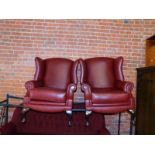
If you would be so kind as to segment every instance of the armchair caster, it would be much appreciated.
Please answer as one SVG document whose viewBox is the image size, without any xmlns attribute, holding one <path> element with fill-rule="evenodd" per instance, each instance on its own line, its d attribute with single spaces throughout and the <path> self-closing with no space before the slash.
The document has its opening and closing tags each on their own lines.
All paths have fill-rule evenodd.
<svg viewBox="0 0 155 155">
<path fill-rule="evenodd" d="M 21 116 L 21 122 L 24 123 L 26 122 L 26 113 L 31 109 L 29 108 L 24 107 L 23 109 L 22 107 Z"/>
<path fill-rule="evenodd" d="M 66 113 L 68 117 L 68 126 L 71 127 L 72 125 L 72 111 L 71 110 L 67 110 Z"/>
<path fill-rule="evenodd" d="M 86 126 L 89 126 L 90 125 L 89 118 L 92 113 L 92 111 L 88 111 L 88 109 L 85 113 L 86 122 Z"/>
</svg>

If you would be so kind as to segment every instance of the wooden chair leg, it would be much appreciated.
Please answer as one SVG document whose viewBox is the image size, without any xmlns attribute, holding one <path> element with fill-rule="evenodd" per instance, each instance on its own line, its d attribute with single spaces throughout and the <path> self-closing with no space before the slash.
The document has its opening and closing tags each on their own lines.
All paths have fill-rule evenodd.
<svg viewBox="0 0 155 155">
<path fill-rule="evenodd" d="M 30 109 L 31 108 L 24 107 L 23 109 L 22 107 L 21 116 L 21 122 L 24 123 L 26 122 L 26 114 Z"/>
<path fill-rule="evenodd" d="M 129 130 L 130 133 L 128 134 L 132 135 L 133 133 L 133 127 L 135 116 L 135 111 L 131 110 L 129 110 L 130 114 L 131 114 L 130 123 L 130 132 Z"/>
<path fill-rule="evenodd" d="M 68 126 L 71 127 L 72 125 L 72 111 L 71 110 L 67 110 L 66 112 L 68 119 Z"/>
<path fill-rule="evenodd" d="M 86 126 L 89 126 L 90 124 L 89 119 L 92 112 L 93 111 L 90 111 L 86 110 L 85 114 L 86 122 Z"/>
</svg>

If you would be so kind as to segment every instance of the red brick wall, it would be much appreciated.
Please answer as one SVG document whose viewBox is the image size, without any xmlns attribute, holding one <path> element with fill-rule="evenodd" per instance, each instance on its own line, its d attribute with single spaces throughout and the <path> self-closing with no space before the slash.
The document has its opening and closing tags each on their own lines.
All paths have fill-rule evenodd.
<svg viewBox="0 0 155 155">
<path fill-rule="evenodd" d="M 125 60 L 124 63 L 124 72 L 126 80 L 132 81 L 136 84 L 136 72 L 135 68 L 140 67 L 145 65 L 145 42 L 146 38 L 147 38 L 155 33 L 155 20 L 0 20 L 0 100 L 4 99 L 6 92 L 14 95 L 23 96 L 25 92 L 24 85 L 25 81 L 29 80 L 33 78 L 34 70 L 34 58 L 37 56 L 44 58 L 53 57 L 64 57 L 73 59 L 82 58 L 94 57 L 99 56 L 103 56 L 112 57 L 123 56 Z M 114 133 L 116 133 L 117 123 L 117 117 L 113 116 L 106 116 L 107 125 L 110 130 Z M 122 124 L 121 133 L 126 134 L 128 130 L 128 122 L 129 116 L 125 113 L 122 119 Z M 79 91 L 76 94 L 76 100 L 82 100 L 83 96 Z M 135 95 L 135 89 L 134 92 Z"/>
</svg>

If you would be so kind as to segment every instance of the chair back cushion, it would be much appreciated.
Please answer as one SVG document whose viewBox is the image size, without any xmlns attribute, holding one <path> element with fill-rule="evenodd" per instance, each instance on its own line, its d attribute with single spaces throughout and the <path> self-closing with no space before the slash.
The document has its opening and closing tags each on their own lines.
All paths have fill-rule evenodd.
<svg viewBox="0 0 155 155">
<path fill-rule="evenodd" d="M 113 58 L 109 58 L 103 57 L 101 58 L 93 58 L 87 59 L 85 60 L 86 64 L 87 74 L 87 82 L 94 88 L 107 88 L 114 87 L 114 83 L 115 79 L 113 63 L 114 63 L 114 59 Z"/>
<path fill-rule="evenodd" d="M 70 83 L 72 79 L 71 78 L 73 61 L 68 59 L 60 58 L 49 58 L 51 59 L 46 59 L 45 62 L 45 66 L 44 81 L 43 79 L 45 87 L 54 88 L 62 89 L 66 89 L 68 84 Z"/>
</svg>

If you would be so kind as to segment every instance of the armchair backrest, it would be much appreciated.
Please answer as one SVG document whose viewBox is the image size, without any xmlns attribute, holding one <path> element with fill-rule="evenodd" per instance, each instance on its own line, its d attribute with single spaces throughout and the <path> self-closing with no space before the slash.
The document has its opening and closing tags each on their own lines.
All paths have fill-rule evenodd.
<svg viewBox="0 0 155 155">
<path fill-rule="evenodd" d="M 124 78 L 122 70 L 123 62 L 123 58 L 121 57 L 115 58 L 117 59 L 112 58 L 102 57 L 97 57 L 95 58 L 91 58 L 83 60 L 82 59 L 78 60 L 80 61 L 81 69 L 81 77 L 80 82 L 82 83 L 86 83 L 90 84 L 92 88 L 107 88 L 114 87 L 116 79 L 117 80 L 124 80 Z"/>
<path fill-rule="evenodd" d="M 34 76 L 34 80 L 38 80 L 43 81 L 45 87 L 54 88 L 62 89 L 66 89 L 68 84 L 70 83 L 74 83 L 77 84 L 77 77 L 76 75 L 78 62 L 76 60 L 75 62 L 71 60 L 63 58 L 54 58 L 44 59 L 44 60 L 37 57 L 35 60 L 36 64 L 36 71 Z"/>
</svg>

